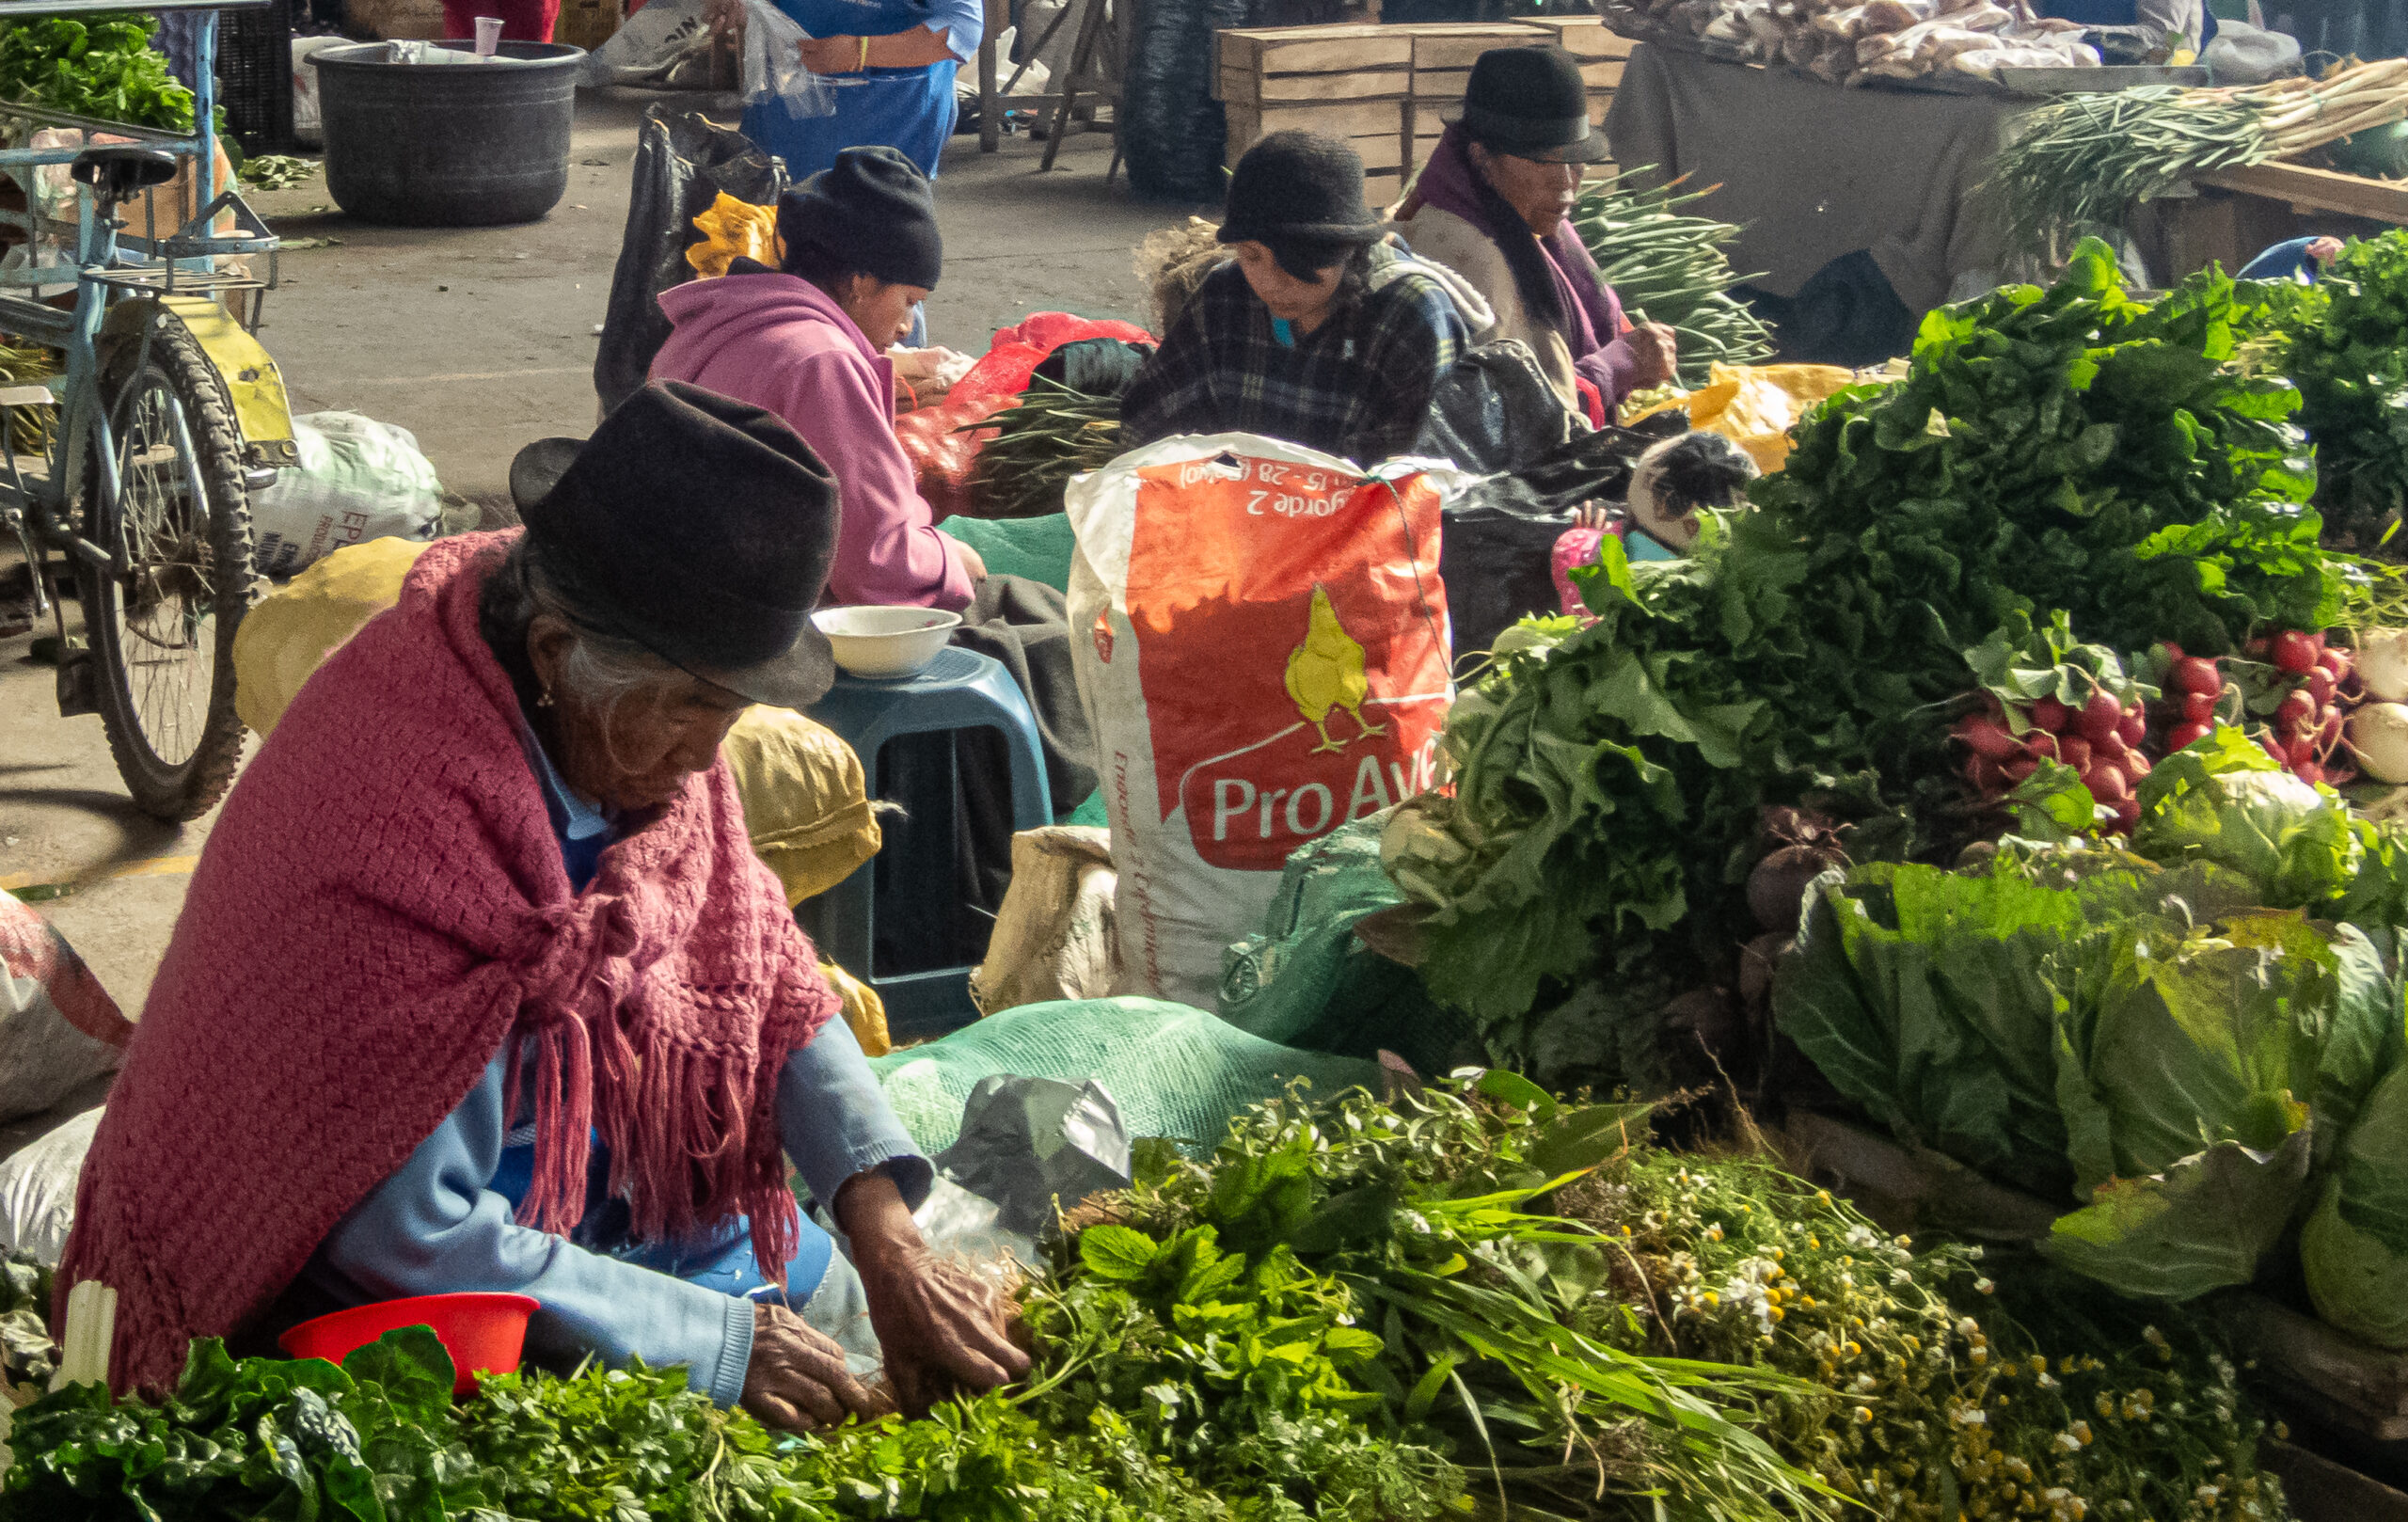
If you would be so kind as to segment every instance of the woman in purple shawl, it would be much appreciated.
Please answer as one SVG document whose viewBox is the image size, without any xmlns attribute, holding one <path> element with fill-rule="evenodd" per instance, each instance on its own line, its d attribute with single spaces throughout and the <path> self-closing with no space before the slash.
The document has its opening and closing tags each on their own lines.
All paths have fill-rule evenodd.
<svg viewBox="0 0 2408 1522">
<path fill-rule="evenodd" d="M 1675 375 L 1675 335 L 1662 324 L 1631 325 L 1568 219 L 1586 164 L 1604 158 L 1609 150 L 1589 121 L 1584 86 L 1576 62 L 1559 47 L 1493 49 L 1477 59 L 1465 98 L 1395 219 L 1418 257 L 1450 267 L 1488 300 L 1495 323 L 1473 337 L 1480 342 L 1515 338 L 1528 345 L 1566 406 L 1608 421 L 1626 395 L 1668 382 Z M 1596 406 L 1581 394 L 1593 389 Z"/>
</svg>

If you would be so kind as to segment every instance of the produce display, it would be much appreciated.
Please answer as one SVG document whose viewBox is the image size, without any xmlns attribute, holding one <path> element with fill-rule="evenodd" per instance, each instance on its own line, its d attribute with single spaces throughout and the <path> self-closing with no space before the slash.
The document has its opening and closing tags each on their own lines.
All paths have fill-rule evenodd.
<svg viewBox="0 0 2408 1522">
<path fill-rule="evenodd" d="M 1776 347 L 1768 328 L 1730 290 L 1751 277 L 1735 272 L 1722 250 L 1742 230 L 1684 212 L 1711 190 L 1682 192 L 1675 186 L 1640 187 L 1650 176 L 1641 168 L 1601 178 L 1584 189 L 1571 214 L 1573 225 L 1633 322 L 1655 321 L 1673 327 L 1678 335 L 1679 383 L 1691 389 L 1708 384 L 1714 364 L 1748 365 L 1771 357 Z"/>
<path fill-rule="evenodd" d="M 2289 695 L 2252 642 L 2278 630 L 2320 630 L 2361 619 L 2369 595 L 2359 563 L 2322 548 L 2292 388 L 2233 361 L 2262 315 L 2228 278 L 2206 274 L 2155 303 L 2127 294 L 2106 246 L 2089 242 L 2054 288 L 2014 287 L 1927 317 L 1903 380 L 1844 389 L 1800 422 L 1785 469 L 1752 485 L 1755 511 L 1710 521 L 1688 560 L 1631 565 L 1613 545 L 1580 578 L 1593 621 L 1530 620 L 1507 633 L 1490 674 L 1460 694 L 1443 739 L 1455 787 L 1400 813 L 1386 842 L 1392 878 L 1424 910 L 1422 978 L 1435 995 L 1477 1019 L 1497 1059 L 1555 1085 L 1660 1086 L 1715 1077 L 1679 1060 L 1739 1045 L 1740 944 L 1795 929 L 1795 912 L 1762 922 L 1749 908 L 1749 873 L 1773 845 L 1766 809 L 1799 810 L 1826 823 L 1855 860 L 1943 860 L 2033 811 L 1965 778 L 1972 735 L 1951 736 L 1956 721 L 2050 697 L 2087 708 L 2099 676 L 2115 706 L 2111 760 L 2132 702 L 2162 704 L 2163 689 L 2132 665 L 2080 670 L 2076 646 L 2220 661 L 2273 738 Z M 2078 799 L 2038 755 L 2023 780 L 2036 810 L 2121 806 L 2116 784 L 2075 753 L 2105 798 Z M 2175 726 L 2145 706 L 2144 761 L 2162 755 Z"/>
<path fill-rule="evenodd" d="M 2010 248 L 2051 264 L 2081 237 L 2119 232 L 2131 207 L 2171 192 L 2191 178 L 2221 169 L 2299 157 L 2372 127 L 2408 117 L 2408 59 L 2337 66 L 2319 80 L 2301 76 L 2246 87 L 2188 88 L 2147 87 L 2061 96 L 2023 116 L 1983 188 Z"/>
<path fill-rule="evenodd" d="M 2286 290 L 2284 372 L 2303 392 L 2300 420 L 2315 441 L 2321 482 L 2321 499 L 2331 527 L 2365 551 L 2408 549 L 2408 545 L 2384 543 L 2408 500 L 2408 230 L 2394 230 L 2375 239 L 2353 240 L 2314 286 Z"/>
<path fill-rule="evenodd" d="M 2213 1340 L 2181 1315 L 2003 1293 L 1975 1248 L 1914 1245 L 1762 1160 L 1681 1158 L 1647 1143 L 1644 1105 L 1564 1106 L 1512 1074 L 1398 1096 L 1276 1101 L 1241 1117 L 1207 1161 L 1151 1147 L 1139 1185 L 1074 1209 L 1020 1294 L 1021 1322 L 1038 1366 L 1022 1388 L 803 1437 L 778 1436 L 689 1391 L 682 1370 L 500 1375 L 455 1403 L 451 1359 L 424 1327 L 391 1333 L 343 1362 L 234 1360 L 214 1340 L 196 1343 L 176 1397 L 155 1406 L 72 1385 L 16 1412 L 0 1517 L 310 1517 L 420 1522 L 820 1522 L 824 1519 L 1344 1519 L 1366 1522 L 1472 1514 L 1698 1519 L 2153 1516 L 2272 1522 L 2287 1515 L 2278 1483 L 2257 1471 L 2255 1419 Z"/>
<path fill-rule="evenodd" d="M 168 72 L 166 57 L 149 45 L 157 21 L 138 11 L 13 22 L 0 27 L 0 104 L 12 103 L 169 131 L 189 132 L 194 128 L 194 96 Z"/>
<path fill-rule="evenodd" d="M 1932 75 L 1987 78 L 2002 68 L 2097 68 L 2099 52 L 2082 40 L 2082 26 L 1977 0 L 1609 0 L 1600 10 L 1621 30 L 1656 40 L 1697 40 L 1719 56 L 1771 65 L 1787 65 L 1837 87 L 1882 79 L 1910 80 Z"/>
<path fill-rule="evenodd" d="M 1121 452 L 1120 404 L 1117 396 L 1095 396 L 1038 374 L 1010 406 L 959 431 L 970 434 L 991 428 L 993 435 L 979 445 L 966 478 L 969 515 L 992 519 L 1034 517 L 1064 512 L 1064 490 L 1072 475 L 1100 468 Z"/>
</svg>

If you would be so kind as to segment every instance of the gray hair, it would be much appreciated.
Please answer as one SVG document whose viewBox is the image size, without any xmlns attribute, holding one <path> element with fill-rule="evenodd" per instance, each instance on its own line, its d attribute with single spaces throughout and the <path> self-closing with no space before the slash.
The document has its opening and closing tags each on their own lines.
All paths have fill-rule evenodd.
<svg viewBox="0 0 2408 1522">
<path fill-rule="evenodd" d="M 605 629 L 594 615 L 580 609 L 531 539 L 523 535 L 485 583 L 480 602 L 480 632 L 517 690 L 522 706 L 531 709 L 544 695 L 527 650 L 528 632 L 538 616 L 551 615 L 570 626 L 575 636 L 559 674 L 561 687 L 582 706 L 606 712 L 631 696 L 673 682 L 682 674 L 680 669 L 638 642 Z"/>
</svg>

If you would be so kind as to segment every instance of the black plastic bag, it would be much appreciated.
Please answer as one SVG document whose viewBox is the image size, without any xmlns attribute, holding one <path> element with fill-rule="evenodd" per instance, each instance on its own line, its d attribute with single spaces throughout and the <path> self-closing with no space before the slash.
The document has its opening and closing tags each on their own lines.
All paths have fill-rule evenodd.
<svg viewBox="0 0 2408 1522">
<path fill-rule="evenodd" d="M 1127 1188 L 1133 1180 L 1132 1145 L 1116 1102 L 1101 1084 L 1091 1079 L 1080 1084 L 1006 1074 L 992 1074 L 980 1080 L 967 1098 L 958 1141 L 932 1161 L 955 1183 L 998 1205 L 998 1224 L 1007 1230 L 1033 1237 L 1053 1222 L 1055 1209 L 1068 1210 L 1091 1194 Z"/>
<path fill-rule="evenodd" d="M 1139 8 L 1120 98 L 1125 119 L 1120 131 L 1132 189 L 1141 197 L 1194 203 L 1222 200 L 1226 119 L 1220 103 L 1212 98 L 1220 30 L 1246 26 L 1251 20 L 1249 0 L 1164 0 Z"/>
<path fill-rule="evenodd" d="M 784 161 L 756 148 L 739 130 L 656 103 L 645 114 L 633 164 L 631 201 L 594 366 L 594 385 L 606 412 L 642 387 L 652 361 L 672 330 L 657 301 L 660 293 L 694 277 L 684 253 L 702 238 L 692 220 L 709 209 L 721 192 L 755 205 L 772 204 L 788 185 Z"/>
<path fill-rule="evenodd" d="M 1486 474 L 1512 470 L 1563 444 L 1576 431 L 1575 420 L 1538 366 L 1532 352 L 1519 341 L 1504 340 L 1473 347 L 1442 376 L 1434 393 L 1430 415 L 1413 452 L 1441 456 L 1472 472 Z"/>
</svg>

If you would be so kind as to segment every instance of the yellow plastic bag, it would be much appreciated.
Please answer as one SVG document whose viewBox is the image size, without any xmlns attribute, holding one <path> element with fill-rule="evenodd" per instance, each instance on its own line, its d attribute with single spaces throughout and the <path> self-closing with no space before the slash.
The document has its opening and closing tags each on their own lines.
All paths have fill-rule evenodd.
<svg viewBox="0 0 2408 1522">
<path fill-rule="evenodd" d="M 827 728 L 787 709 L 755 706 L 737 719 L 721 747 L 738 787 L 754 849 L 781 879 L 790 906 L 825 891 L 878 852 L 882 837 L 869 804 L 863 767 L 849 746 Z M 245 616 L 235 641 L 236 706 L 245 722 L 263 737 L 270 734 L 293 698 L 321 663 L 371 618 L 395 603 L 408 572 L 427 546 L 421 542 L 388 537 L 334 550 L 263 599 Z"/>
<path fill-rule="evenodd" d="M 1686 406 L 1692 429 L 1718 432 L 1745 449 L 1766 475 L 1782 469 L 1790 447 L 1787 432 L 1811 407 L 1856 381 L 1855 373 L 1841 367 L 1799 364 L 1735 367 L 1713 364 L 1708 386 L 1681 397 L 1667 399 L 1624 420 L 1624 425 L 1674 406 Z"/>
<path fill-rule="evenodd" d="M 372 616 L 396 603 L 404 580 L 427 543 L 388 536 L 333 550 L 267 595 L 242 619 L 234 644 L 237 712 L 246 724 L 263 738 L 270 734 L 295 695 L 322 662 Z"/>
<path fill-rule="evenodd" d="M 705 235 L 704 240 L 686 249 L 687 261 L 702 278 L 723 277 L 735 258 L 748 258 L 774 268 L 782 262 L 782 245 L 776 230 L 776 207 L 749 203 L 721 191 L 710 209 L 692 219 L 694 228 Z"/>
</svg>

